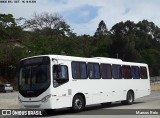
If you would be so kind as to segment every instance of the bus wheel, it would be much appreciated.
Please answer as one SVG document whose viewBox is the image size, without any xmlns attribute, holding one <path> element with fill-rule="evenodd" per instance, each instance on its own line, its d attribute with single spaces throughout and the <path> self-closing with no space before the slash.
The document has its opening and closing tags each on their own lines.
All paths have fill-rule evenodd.
<svg viewBox="0 0 160 118">
<path fill-rule="evenodd" d="M 54 114 L 55 109 L 44 109 L 44 111 L 48 114 L 52 114 L 50 115 Z"/>
<path fill-rule="evenodd" d="M 130 90 L 127 94 L 127 99 L 125 101 L 121 101 L 122 104 L 131 105 L 134 101 L 134 93 L 131 91 Z"/>
<path fill-rule="evenodd" d="M 85 106 L 84 101 L 82 97 L 83 96 L 77 95 L 73 98 L 72 106 L 72 110 L 75 112 L 79 112 L 83 110 Z"/>
</svg>

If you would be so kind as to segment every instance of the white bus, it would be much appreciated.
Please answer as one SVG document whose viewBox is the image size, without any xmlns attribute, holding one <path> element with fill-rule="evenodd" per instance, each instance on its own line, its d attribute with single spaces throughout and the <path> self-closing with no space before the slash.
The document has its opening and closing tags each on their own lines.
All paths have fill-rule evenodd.
<svg viewBox="0 0 160 118">
<path fill-rule="evenodd" d="M 76 112 L 80 111 L 84 109 L 86 105 L 96 104 L 100 103 L 103 105 L 109 104 L 115 101 L 120 101 L 124 104 L 133 104 L 134 100 L 141 97 L 146 96 L 150 94 L 150 79 L 149 72 L 147 64 L 140 63 L 126 62 L 119 59 L 106 58 L 102 57 L 86 58 L 69 56 L 55 55 L 43 55 L 26 58 L 21 60 L 20 65 L 20 69 L 19 88 L 19 92 L 18 99 L 20 108 L 33 109 L 44 109 L 49 112 L 55 109 L 70 107 Z"/>
</svg>

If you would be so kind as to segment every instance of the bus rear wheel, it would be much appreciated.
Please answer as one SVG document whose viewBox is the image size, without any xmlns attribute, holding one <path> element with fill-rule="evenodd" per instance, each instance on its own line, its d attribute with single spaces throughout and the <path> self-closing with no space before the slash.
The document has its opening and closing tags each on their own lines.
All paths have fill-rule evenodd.
<svg viewBox="0 0 160 118">
<path fill-rule="evenodd" d="M 77 95 L 73 98 L 72 105 L 72 109 L 74 112 L 78 112 L 82 111 L 85 107 L 85 104 L 83 99 L 82 96 L 78 95 Z"/>
<path fill-rule="evenodd" d="M 122 104 L 129 105 L 133 104 L 134 100 L 134 93 L 132 91 L 128 91 L 126 100 L 125 101 L 121 101 Z"/>
</svg>

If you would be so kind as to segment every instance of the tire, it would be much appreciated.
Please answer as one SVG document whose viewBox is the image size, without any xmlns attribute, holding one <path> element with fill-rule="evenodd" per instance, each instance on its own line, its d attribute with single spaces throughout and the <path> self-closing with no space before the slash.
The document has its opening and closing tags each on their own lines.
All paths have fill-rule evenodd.
<svg viewBox="0 0 160 118">
<path fill-rule="evenodd" d="M 101 103 L 101 105 L 105 107 L 110 106 L 112 102 L 109 102 L 105 103 Z"/>
<path fill-rule="evenodd" d="M 84 99 L 81 97 L 83 96 L 77 95 L 73 98 L 72 105 L 72 111 L 74 112 L 78 112 L 82 111 L 85 107 Z"/>
<path fill-rule="evenodd" d="M 51 115 L 54 114 L 55 110 L 56 109 L 44 109 L 44 110 L 46 113 Z"/>
<path fill-rule="evenodd" d="M 129 105 L 133 104 L 134 100 L 134 93 L 131 91 L 130 90 L 127 94 L 127 97 L 125 101 L 121 101 L 122 104 Z"/>
</svg>

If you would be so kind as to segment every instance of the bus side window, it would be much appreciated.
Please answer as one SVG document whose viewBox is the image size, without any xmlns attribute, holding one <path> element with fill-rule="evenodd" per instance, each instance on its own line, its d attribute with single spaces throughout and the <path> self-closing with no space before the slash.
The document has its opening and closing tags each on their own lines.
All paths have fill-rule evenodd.
<svg viewBox="0 0 160 118">
<path fill-rule="evenodd" d="M 53 68 L 53 86 L 56 87 L 57 87 L 69 81 L 68 71 L 68 67 L 65 65 L 54 65 Z"/>
<path fill-rule="evenodd" d="M 123 65 L 122 68 L 122 75 L 124 79 L 131 79 L 132 78 L 131 73 L 131 67 L 127 65 Z"/>
<path fill-rule="evenodd" d="M 53 78 L 56 79 L 68 79 L 68 70 L 67 66 L 63 65 L 54 65 L 53 68 Z"/>
<path fill-rule="evenodd" d="M 131 66 L 131 70 L 132 78 L 135 79 L 140 79 L 140 75 L 139 68 L 138 66 Z"/>
<path fill-rule="evenodd" d="M 62 65 L 61 68 L 61 72 L 60 70 L 59 75 L 60 77 L 58 78 L 64 79 L 68 79 L 68 70 L 67 66 Z"/>
<path fill-rule="evenodd" d="M 72 71 L 72 75 L 73 79 L 87 79 L 87 67 L 85 62 L 73 62 L 71 63 Z"/>
<path fill-rule="evenodd" d="M 110 64 L 101 64 L 101 73 L 102 79 L 112 79 L 112 69 Z"/>
<path fill-rule="evenodd" d="M 141 79 L 147 79 L 148 78 L 147 74 L 147 70 L 146 67 L 140 67 L 140 75 Z"/>
<path fill-rule="evenodd" d="M 114 79 L 122 79 L 122 76 L 121 65 L 117 65 L 113 64 L 112 67 L 112 75 Z"/>
<path fill-rule="evenodd" d="M 88 74 L 90 79 L 100 79 L 100 67 L 98 63 L 88 63 L 87 68 L 88 66 Z"/>
</svg>

